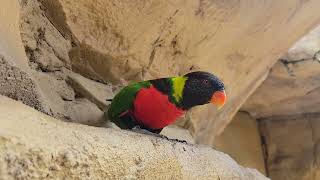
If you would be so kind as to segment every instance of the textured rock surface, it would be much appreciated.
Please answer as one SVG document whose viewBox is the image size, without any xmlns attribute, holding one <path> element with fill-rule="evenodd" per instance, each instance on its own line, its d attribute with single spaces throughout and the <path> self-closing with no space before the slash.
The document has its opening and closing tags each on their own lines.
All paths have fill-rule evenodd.
<svg viewBox="0 0 320 180">
<path fill-rule="evenodd" d="M 264 156 L 261 144 L 261 139 L 256 120 L 246 113 L 240 112 L 236 114 L 236 115 L 232 121 L 227 127 L 222 134 L 219 135 L 215 140 L 214 147 L 218 150 L 228 154 L 233 158 L 240 164 L 246 167 L 254 168 L 260 171 L 261 173 L 266 174 L 265 167 Z"/>
<path fill-rule="evenodd" d="M 172 125 L 164 128 L 161 132 L 161 134 L 166 136 L 172 139 L 184 140 L 189 143 L 194 144 L 195 142 L 194 138 L 192 136 L 188 130 L 174 125 Z"/>
<path fill-rule="evenodd" d="M 0 35 L 1 39 L 0 44 L 0 51 L 3 56 L 7 59 L 11 61 L 14 61 L 15 65 L 18 66 L 24 70 L 28 69 L 27 63 L 27 59 L 25 55 L 21 39 L 18 20 L 19 16 L 19 5 L 18 1 L 15 1 L 5 0 L 1 2 L 0 15 L 0 24 L 1 22 Z"/>
<path fill-rule="evenodd" d="M 320 113 L 312 114 L 307 115 L 274 117 L 261 120 L 260 125 L 262 130 L 266 149 L 267 147 L 267 165 L 270 178 L 276 180 L 316 180 L 320 178 L 320 133 Z"/>
<path fill-rule="evenodd" d="M 208 147 L 199 147 L 178 143 L 168 141 L 149 136 L 129 132 L 103 128 L 96 128 L 83 125 L 78 125 L 59 121 L 36 111 L 29 107 L 5 97 L 1 96 L 0 117 L 1 126 L 0 129 L 0 179 L 62 179 L 67 177 L 77 179 L 185 179 L 241 179 L 245 180 L 256 179 L 267 179 L 255 170 L 244 168 L 240 166 L 228 156 L 222 153 L 216 151 Z M 17 124 L 23 124 L 23 126 L 17 126 Z"/>
<path fill-rule="evenodd" d="M 274 0 L 263 3 L 258 0 L 252 1 L 249 6 L 246 1 L 211 1 L 207 0 L 195 1 L 160 1 L 156 0 L 135 2 L 131 1 L 122 2 L 97 0 L 93 2 L 85 0 L 80 0 L 76 2 L 69 0 L 60 0 L 56 1 L 42 0 L 46 9 L 47 14 L 53 22 L 66 37 L 72 38 L 76 46 L 70 51 L 70 59 L 73 69 L 88 77 L 104 81 L 118 82 L 120 77 L 129 80 L 137 80 L 181 74 L 191 70 L 199 69 L 214 72 L 226 82 L 229 97 L 228 104 L 219 114 L 213 108 L 203 107 L 201 113 L 191 117 L 198 142 L 205 143 L 212 143 L 214 135 L 222 131 L 245 100 L 264 79 L 268 70 L 275 62 L 278 57 L 319 20 L 317 8 L 320 4 L 319 0 L 302 1 L 298 0 L 290 1 L 280 1 Z"/>
<path fill-rule="evenodd" d="M 55 28 L 47 18 L 44 13 L 41 9 L 40 4 L 37 0 L 30 0 L 28 1 L 21 1 L 20 4 L 21 8 L 20 19 L 20 28 L 22 41 L 24 45 L 29 61 L 29 63 L 33 69 L 46 72 L 59 71 L 63 67 L 70 67 L 69 57 L 68 53 L 71 48 L 71 43 L 63 37 L 59 31 Z"/>
<path fill-rule="evenodd" d="M 0 94 L 19 100 L 28 105 L 34 107 L 39 110 L 44 111 L 48 111 L 48 107 L 44 102 L 44 97 L 32 76 L 30 73 L 30 69 L 28 66 L 27 59 L 25 55 L 23 46 L 21 40 L 20 34 L 19 27 L 17 20 L 19 16 L 19 7 L 18 2 L 6 0 L 1 3 L 0 20 L 1 27 L 0 30 L 0 35 L 1 39 L 0 44 Z"/>
<path fill-rule="evenodd" d="M 261 133 L 263 134 L 267 157 L 267 166 L 268 172 L 271 178 L 277 180 L 301 179 L 315 180 L 320 178 L 319 171 L 319 136 L 317 132 L 319 131 L 320 107 L 319 108 L 320 100 L 320 69 L 319 56 L 320 44 L 319 40 L 320 36 L 320 28 L 318 27 L 300 40 L 288 51 L 272 69 L 269 76 L 241 108 L 251 113 L 250 114 L 255 117 L 264 119 L 260 121 Z"/>
<path fill-rule="evenodd" d="M 43 101 L 47 108 L 48 109 L 39 109 L 42 111 L 50 115 L 63 120 L 68 121 L 86 124 L 95 125 L 101 124 L 102 111 L 98 109 L 97 105 L 85 100 L 83 94 L 79 93 L 82 89 L 78 87 L 71 87 L 68 82 L 71 66 L 69 56 L 69 52 L 71 48 L 71 41 L 63 36 L 52 24 L 45 15 L 40 3 L 36 0 L 32 0 L 28 1 L 20 1 L 20 5 L 21 9 L 20 14 L 20 27 L 21 37 L 28 59 L 28 63 L 31 69 L 28 66 L 31 75 L 39 88 L 38 92 L 44 95 Z M 89 90 L 98 88 L 93 85 L 89 89 Z M 30 106 L 38 108 L 34 104 L 29 104 Z M 31 95 L 26 95 L 25 98 L 27 98 Z M 18 87 L 17 90 L 22 89 Z M 35 99 L 39 99 L 37 96 Z"/>
<path fill-rule="evenodd" d="M 311 113 L 320 112 L 320 67 L 320 63 L 318 59 L 318 55 L 320 50 L 320 44 L 319 40 L 320 36 L 320 28 L 317 28 L 309 34 L 297 42 L 288 52 L 272 69 L 268 77 L 249 99 L 247 100 L 242 109 L 251 113 L 251 115 L 257 118 L 279 115 L 288 115 L 306 113 Z"/>
<path fill-rule="evenodd" d="M 107 103 L 106 99 L 113 99 L 113 94 L 112 87 L 110 84 L 109 86 L 98 82 L 93 81 L 82 76 L 76 73 L 69 72 L 68 77 L 68 81 L 71 86 L 82 96 L 85 97 L 91 101 L 95 104 L 102 110 L 106 109 Z"/>
</svg>

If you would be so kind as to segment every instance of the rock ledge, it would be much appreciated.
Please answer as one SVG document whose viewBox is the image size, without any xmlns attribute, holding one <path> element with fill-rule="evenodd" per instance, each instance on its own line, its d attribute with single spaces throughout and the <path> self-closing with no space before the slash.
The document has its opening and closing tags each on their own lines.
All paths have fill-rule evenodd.
<svg viewBox="0 0 320 180">
<path fill-rule="evenodd" d="M 0 179 L 61 179 L 66 177 L 76 179 L 180 179 L 268 179 L 255 170 L 241 167 L 227 155 L 216 151 L 208 147 L 203 147 L 170 142 L 158 138 L 135 133 L 104 128 L 99 128 L 71 123 L 62 122 L 39 112 L 21 103 L 0 95 L 1 104 L 0 109 Z"/>
</svg>

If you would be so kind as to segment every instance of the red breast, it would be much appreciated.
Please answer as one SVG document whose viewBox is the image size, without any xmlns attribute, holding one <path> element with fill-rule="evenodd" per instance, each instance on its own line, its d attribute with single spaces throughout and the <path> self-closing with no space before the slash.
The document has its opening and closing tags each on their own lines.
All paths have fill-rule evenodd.
<svg viewBox="0 0 320 180">
<path fill-rule="evenodd" d="M 134 103 L 134 109 L 133 113 L 137 121 L 141 124 L 149 128 L 154 129 L 160 129 L 165 127 L 172 123 L 182 115 L 186 112 L 179 108 L 174 104 L 170 102 L 168 96 L 162 93 L 152 86 L 149 88 L 144 88 L 139 91 L 136 96 Z"/>
</svg>

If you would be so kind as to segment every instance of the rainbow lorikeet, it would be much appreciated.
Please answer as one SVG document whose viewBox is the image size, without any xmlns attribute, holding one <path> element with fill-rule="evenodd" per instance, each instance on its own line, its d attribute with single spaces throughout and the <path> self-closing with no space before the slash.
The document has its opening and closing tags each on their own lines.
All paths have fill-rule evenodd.
<svg viewBox="0 0 320 180">
<path fill-rule="evenodd" d="M 141 128 L 157 134 L 161 132 L 162 129 L 172 123 L 192 107 L 209 103 L 213 103 L 219 107 L 223 106 L 226 100 L 225 88 L 223 82 L 214 75 L 207 72 L 198 71 L 189 73 L 183 76 L 164 78 L 134 83 L 125 87 L 113 98 L 110 106 L 107 112 L 108 119 L 109 119 L 122 129 L 131 129 L 137 126 Z"/>
</svg>

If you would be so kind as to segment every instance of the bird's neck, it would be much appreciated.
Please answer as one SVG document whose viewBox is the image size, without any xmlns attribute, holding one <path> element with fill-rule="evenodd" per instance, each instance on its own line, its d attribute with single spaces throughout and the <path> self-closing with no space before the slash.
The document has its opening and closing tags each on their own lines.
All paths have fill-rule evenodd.
<svg viewBox="0 0 320 180">
<path fill-rule="evenodd" d="M 164 94 L 168 95 L 170 101 L 179 107 L 180 106 L 182 101 L 184 88 L 187 78 L 183 76 L 176 76 L 178 77 L 164 78 L 163 78 L 155 80 L 151 80 L 152 85 L 158 90 Z"/>
<path fill-rule="evenodd" d="M 182 100 L 183 96 L 183 92 L 185 85 L 186 80 L 187 82 L 187 78 L 183 76 L 180 76 L 171 78 L 170 79 L 172 83 L 172 90 L 171 94 L 174 99 L 176 103 L 180 103 Z"/>
</svg>

